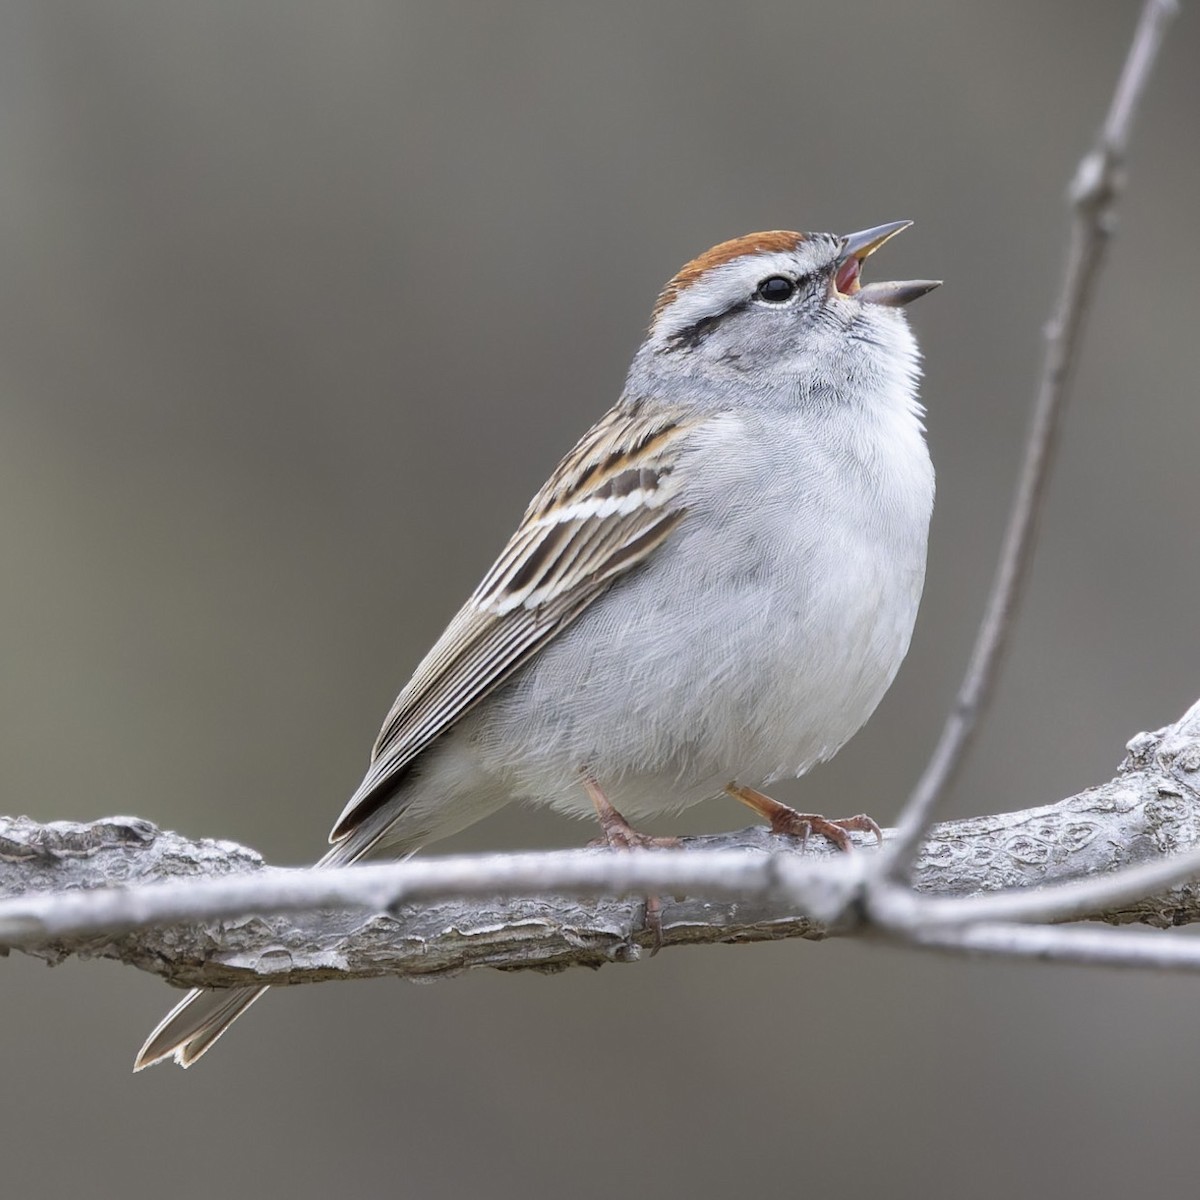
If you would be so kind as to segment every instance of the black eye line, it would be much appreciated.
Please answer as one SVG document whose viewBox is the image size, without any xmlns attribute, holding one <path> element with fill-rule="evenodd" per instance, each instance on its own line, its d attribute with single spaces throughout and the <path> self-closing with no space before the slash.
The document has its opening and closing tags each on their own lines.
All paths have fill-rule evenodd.
<svg viewBox="0 0 1200 1200">
<path fill-rule="evenodd" d="M 750 300 L 736 302 L 724 311 L 705 316 L 670 335 L 665 346 L 658 353 L 668 353 L 682 349 L 695 349 L 726 319 L 741 312 L 747 308 Z"/>
</svg>

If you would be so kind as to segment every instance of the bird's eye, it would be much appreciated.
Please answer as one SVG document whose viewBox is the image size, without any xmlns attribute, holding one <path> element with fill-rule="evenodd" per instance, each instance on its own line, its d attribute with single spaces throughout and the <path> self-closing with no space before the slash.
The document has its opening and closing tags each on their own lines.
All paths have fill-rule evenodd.
<svg viewBox="0 0 1200 1200">
<path fill-rule="evenodd" d="M 794 294 L 796 286 L 793 280 L 777 275 L 768 278 L 760 282 L 755 292 L 759 298 L 770 303 L 781 303 L 787 301 Z"/>
</svg>

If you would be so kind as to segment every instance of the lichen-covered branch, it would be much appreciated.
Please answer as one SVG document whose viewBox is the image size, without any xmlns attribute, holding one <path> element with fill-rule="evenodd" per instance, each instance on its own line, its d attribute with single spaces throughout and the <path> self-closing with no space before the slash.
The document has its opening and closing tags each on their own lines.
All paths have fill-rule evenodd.
<svg viewBox="0 0 1200 1200">
<path fill-rule="evenodd" d="M 281 984 L 376 975 L 439 976 L 474 967 L 553 970 L 636 958 L 653 940 L 642 927 L 642 894 L 661 895 L 664 946 L 866 933 L 946 949 L 1022 953 L 1092 962 L 1151 958 L 1160 965 L 1200 967 L 1200 950 L 1164 961 L 1113 941 L 1112 960 L 1069 952 L 1071 935 L 1102 939 L 1107 931 L 1049 930 L 1062 951 L 1004 932 L 1014 922 L 1052 921 L 1072 917 L 1164 927 L 1200 920 L 1200 888 L 1187 881 L 1200 871 L 1200 702 L 1174 726 L 1135 738 L 1114 780 L 1049 806 L 940 824 L 931 831 L 917 860 L 912 893 L 881 878 L 875 848 L 862 844 L 853 856 L 834 855 L 817 840 L 805 847 L 780 842 L 761 829 L 687 840 L 681 851 L 618 854 L 605 851 L 424 859 L 327 871 L 278 870 L 235 843 L 189 840 L 135 818 L 112 818 L 83 825 L 0 818 L 0 943 L 56 963 L 71 954 L 119 959 L 183 985 Z"/>
</svg>

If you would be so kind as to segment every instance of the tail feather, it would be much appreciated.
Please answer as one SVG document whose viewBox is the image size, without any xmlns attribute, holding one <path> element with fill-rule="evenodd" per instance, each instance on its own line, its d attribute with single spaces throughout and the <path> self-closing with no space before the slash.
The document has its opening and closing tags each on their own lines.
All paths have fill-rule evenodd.
<svg viewBox="0 0 1200 1200">
<path fill-rule="evenodd" d="M 222 1035 L 238 1017 L 268 990 L 266 986 L 219 990 L 194 989 L 168 1013 L 150 1035 L 136 1057 L 133 1068 L 135 1072 L 171 1057 L 185 1069 L 202 1056 Z"/>
<path fill-rule="evenodd" d="M 268 990 L 267 985 L 227 989 L 193 989 L 156 1026 L 137 1055 L 133 1068 L 135 1072 L 172 1057 L 177 1064 L 185 1068 L 195 1062 L 222 1036 L 232 1023 Z M 322 867 L 347 865 L 367 854 L 388 829 L 395 819 L 394 811 L 387 815 L 377 814 L 331 848 L 315 866 Z M 399 844 L 392 852 L 401 857 L 413 852 L 416 844 Z"/>
</svg>

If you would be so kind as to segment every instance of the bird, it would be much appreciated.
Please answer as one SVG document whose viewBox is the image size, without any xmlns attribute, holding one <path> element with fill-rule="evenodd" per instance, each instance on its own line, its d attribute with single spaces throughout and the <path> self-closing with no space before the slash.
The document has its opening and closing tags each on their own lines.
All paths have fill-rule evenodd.
<svg viewBox="0 0 1200 1200">
<path fill-rule="evenodd" d="M 533 498 L 507 545 L 400 692 L 382 725 L 363 778 L 334 824 L 321 866 L 347 865 L 368 855 L 404 857 L 514 801 L 599 818 L 604 841 L 613 848 L 662 844 L 631 824 L 727 793 L 754 808 L 778 834 L 821 834 L 847 849 L 849 829 L 879 831 L 866 815 L 838 821 L 792 811 L 760 789 L 826 762 L 866 722 L 891 684 L 908 650 L 924 581 L 934 482 L 919 391 L 922 360 L 904 308 L 941 281 L 862 282 L 865 259 L 912 222 L 897 221 L 847 235 L 772 230 L 723 241 L 686 264 L 662 289 L 617 403 L 568 452 Z M 136 1058 L 134 1070 L 169 1059 L 192 1065 L 267 988 L 192 990 L 151 1033 Z"/>
</svg>

